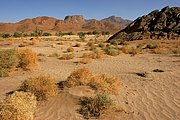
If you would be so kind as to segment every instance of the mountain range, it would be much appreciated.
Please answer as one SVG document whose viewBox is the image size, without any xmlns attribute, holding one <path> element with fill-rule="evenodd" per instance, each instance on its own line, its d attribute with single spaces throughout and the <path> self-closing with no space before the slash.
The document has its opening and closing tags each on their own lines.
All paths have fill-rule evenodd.
<svg viewBox="0 0 180 120">
<path fill-rule="evenodd" d="M 91 19 L 88 20 L 84 19 L 84 17 L 80 15 L 75 15 L 73 16 L 67 16 L 62 20 L 55 18 L 46 16 L 42 16 L 34 18 L 29 19 L 25 19 L 15 23 L 0 23 L 0 33 L 8 33 L 21 32 L 25 32 L 29 33 L 35 31 L 37 28 L 44 31 L 49 32 L 55 32 L 59 31 L 70 32 L 89 31 L 97 30 L 98 31 L 108 31 L 112 33 L 116 32 L 127 26 L 132 21 L 124 19 L 120 17 L 112 16 L 105 18 L 101 20 Z"/>
</svg>

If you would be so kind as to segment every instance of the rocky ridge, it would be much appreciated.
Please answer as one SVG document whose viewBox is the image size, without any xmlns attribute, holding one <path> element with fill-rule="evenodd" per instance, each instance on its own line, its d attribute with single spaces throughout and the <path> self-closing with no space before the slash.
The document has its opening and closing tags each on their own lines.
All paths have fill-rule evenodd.
<svg viewBox="0 0 180 120">
<path fill-rule="evenodd" d="M 108 41 L 112 43 L 114 42 L 121 43 L 125 41 L 139 40 L 146 39 L 178 39 L 180 36 L 180 7 L 171 7 L 171 9 L 169 6 L 165 7 L 160 11 L 158 10 L 155 10 L 148 14 L 138 18 L 122 30 L 121 30 L 111 37 L 110 37 Z"/>
<path fill-rule="evenodd" d="M 83 16 L 79 15 L 75 15 L 73 16 L 66 16 L 64 20 L 57 19 L 52 17 L 44 16 L 34 18 L 30 19 L 25 19 L 16 23 L 0 23 L 0 33 L 4 33 L 25 32 L 29 32 L 27 33 L 34 32 L 36 29 L 37 28 L 47 32 L 53 32 L 62 31 L 69 32 L 88 31 L 96 30 L 101 31 L 109 31 L 112 33 L 116 32 L 124 26 L 113 23 L 115 22 L 108 21 L 104 21 L 92 19 L 90 20 L 85 20 Z"/>
</svg>

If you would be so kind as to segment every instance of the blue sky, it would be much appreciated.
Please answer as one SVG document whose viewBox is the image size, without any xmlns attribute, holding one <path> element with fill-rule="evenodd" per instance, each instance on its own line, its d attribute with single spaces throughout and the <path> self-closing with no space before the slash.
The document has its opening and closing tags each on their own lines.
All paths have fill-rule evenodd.
<svg viewBox="0 0 180 120">
<path fill-rule="evenodd" d="M 65 16 L 70 15 L 82 15 L 87 19 L 93 18 L 97 19 L 101 19 L 113 15 L 128 19 L 134 20 L 138 17 L 148 13 L 156 9 L 160 9 L 168 5 L 172 7 L 173 6 L 180 7 L 180 0 L 0 0 L 0 22 L 16 22 L 26 18 L 33 18 L 39 16 L 47 16 L 54 17 L 60 19 L 64 19 Z"/>
</svg>

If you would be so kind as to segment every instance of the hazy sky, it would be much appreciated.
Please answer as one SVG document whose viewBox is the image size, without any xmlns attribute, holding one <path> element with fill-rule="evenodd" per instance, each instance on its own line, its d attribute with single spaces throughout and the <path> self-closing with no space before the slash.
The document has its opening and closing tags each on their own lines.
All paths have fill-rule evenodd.
<svg viewBox="0 0 180 120">
<path fill-rule="evenodd" d="M 33 18 L 39 16 L 47 16 L 54 17 L 60 19 L 64 19 L 65 16 L 70 15 L 82 15 L 87 19 L 93 18 L 97 19 L 101 19 L 113 15 L 128 19 L 134 20 L 138 17 L 148 13 L 156 9 L 160 9 L 168 5 L 172 7 L 173 6 L 180 7 L 180 0 L 0 0 L 0 22 L 16 22 L 26 18 Z"/>
</svg>

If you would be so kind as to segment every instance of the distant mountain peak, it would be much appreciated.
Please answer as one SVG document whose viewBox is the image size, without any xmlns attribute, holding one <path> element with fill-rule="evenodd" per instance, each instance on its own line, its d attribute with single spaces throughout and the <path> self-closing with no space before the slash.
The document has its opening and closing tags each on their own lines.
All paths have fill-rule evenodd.
<svg viewBox="0 0 180 120">
<path fill-rule="evenodd" d="M 111 22 L 118 25 L 122 27 L 126 27 L 128 25 L 133 21 L 125 19 L 124 19 L 120 17 L 117 17 L 113 15 L 113 16 L 108 17 L 101 20 L 102 21 Z"/>
</svg>

